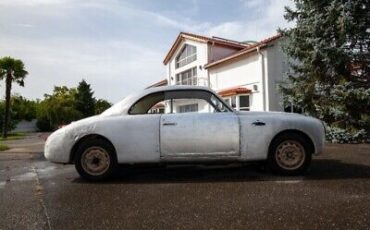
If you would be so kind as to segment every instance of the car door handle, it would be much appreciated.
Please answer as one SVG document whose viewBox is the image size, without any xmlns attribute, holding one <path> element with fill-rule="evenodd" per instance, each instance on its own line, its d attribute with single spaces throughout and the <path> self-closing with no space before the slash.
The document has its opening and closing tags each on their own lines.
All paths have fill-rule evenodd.
<svg viewBox="0 0 370 230">
<path fill-rule="evenodd" d="M 256 126 L 262 126 L 267 125 L 263 122 L 258 120 L 256 122 L 255 120 L 252 124 Z"/>
<path fill-rule="evenodd" d="M 174 126 L 178 124 L 174 122 L 167 122 L 162 124 L 164 125 L 162 126 Z"/>
</svg>

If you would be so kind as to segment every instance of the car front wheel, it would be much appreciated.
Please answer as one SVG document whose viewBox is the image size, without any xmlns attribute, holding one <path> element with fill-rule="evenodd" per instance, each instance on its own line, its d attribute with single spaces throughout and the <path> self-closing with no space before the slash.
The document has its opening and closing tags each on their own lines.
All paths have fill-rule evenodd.
<svg viewBox="0 0 370 230">
<path fill-rule="evenodd" d="M 311 162 L 312 155 L 308 141 L 302 136 L 297 134 L 285 134 L 276 138 L 271 144 L 269 153 L 268 162 L 269 167 L 272 171 L 280 174 L 289 175 L 295 175 L 300 174 L 306 171 L 309 166 Z"/>
<path fill-rule="evenodd" d="M 109 178 L 114 172 L 117 166 L 117 161 L 114 149 L 111 144 L 104 140 L 100 139 L 88 139 L 81 144 L 77 150 L 76 155 L 75 161 L 75 165 L 76 169 L 82 178 L 93 181 L 100 181 Z"/>
</svg>

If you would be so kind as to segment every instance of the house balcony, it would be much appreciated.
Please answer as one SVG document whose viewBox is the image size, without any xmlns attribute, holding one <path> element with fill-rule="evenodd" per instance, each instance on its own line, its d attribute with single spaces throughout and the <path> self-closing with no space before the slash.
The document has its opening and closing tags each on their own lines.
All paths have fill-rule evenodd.
<svg viewBox="0 0 370 230">
<path fill-rule="evenodd" d="M 204 78 L 196 77 L 191 77 L 193 78 L 182 79 L 181 81 L 177 81 L 176 80 L 175 85 L 188 85 L 199 86 L 203 86 L 207 87 L 209 86 L 208 83 L 208 79 Z"/>
</svg>

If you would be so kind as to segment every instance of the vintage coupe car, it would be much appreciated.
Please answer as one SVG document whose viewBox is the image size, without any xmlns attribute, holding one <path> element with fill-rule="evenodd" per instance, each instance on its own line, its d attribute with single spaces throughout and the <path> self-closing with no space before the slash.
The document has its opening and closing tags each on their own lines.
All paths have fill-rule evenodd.
<svg viewBox="0 0 370 230">
<path fill-rule="evenodd" d="M 265 161 L 272 171 L 288 175 L 303 173 L 308 167 L 311 161 L 312 155 L 320 153 L 324 144 L 324 127 L 321 121 L 314 118 L 296 114 L 279 112 L 261 112 L 235 111 L 214 92 L 208 88 L 196 86 L 167 86 L 147 89 L 137 94 L 131 95 L 99 115 L 74 122 L 52 133 L 47 140 L 45 146 L 45 157 L 52 162 L 61 163 L 74 163 L 79 175 L 90 180 L 101 180 L 110 176 L 117 168 L 117 164 L 161 163 L 186 162 L 203 164 L 217 161 L 221 163 L 257 161 Z"/>
</svg>

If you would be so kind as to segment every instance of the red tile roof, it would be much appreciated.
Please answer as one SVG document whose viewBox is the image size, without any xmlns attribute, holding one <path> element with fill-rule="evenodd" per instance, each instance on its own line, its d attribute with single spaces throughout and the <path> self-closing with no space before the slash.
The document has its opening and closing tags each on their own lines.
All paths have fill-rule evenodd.
<svg viewBox="0 0 370 230">
<path fill-rule="evenodd" d="M 175 52 L 178 47 L 184 39 L 186 39 L 203 42 L 206 43 L 212 43 L 221 46 L 223 46 L 239 50 L 246 48 L 249 45 L 242 43 L 226 39 L 212 37 L 208 37 L 185 32 L 181 32 L 177 37 L 174 43 L 167 54 L 164 60 L 163 61 L 164 64 L 167 64 Z"/>
<path fill-rule="evenodd" d="M 162 102 L 155 104 L 152 108 L 152 109 L 163 108 L 165 107 L 164 103 L 160 103 Z"/>
<path fill-rule="evenodd" d="M 238 86 L 235 87 L 219 90 L 221 91 L 218 91 L 218 93 L 221 97 L 234 96 L 234 95 L 250 93 L 253 91 L 244 87 Z"/>
<path fill-rule="evenodd" d="M 267 46 L 270 43 L 282 37 L 282 35 L 281 34 L 277 34 L 277 35 L 267 38 L 255 44 L 251 45 L 233 54 L 222 59 L 216 60 L 218 61 L 211 62 L 205 65 L 205 67 L 206 69 L 220 64 L 223 63 L 227 62 L 244 55 L 247 54 L 257 51 L 257 47 L 258 47 L 262 48 Z"/>
<path fill-rule="evenodd" d="M 168 80 L 166 79 L 164 79 L 151 85 L 146 88 L 146 89 L 155 87 L 164 86 L 168 85 Z"/>
</svg>

